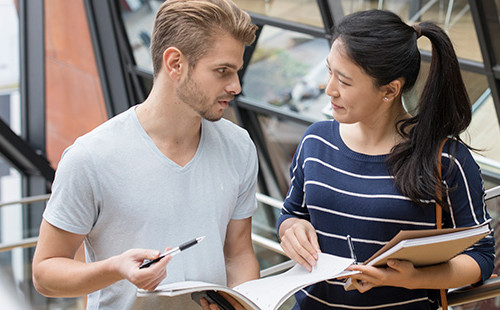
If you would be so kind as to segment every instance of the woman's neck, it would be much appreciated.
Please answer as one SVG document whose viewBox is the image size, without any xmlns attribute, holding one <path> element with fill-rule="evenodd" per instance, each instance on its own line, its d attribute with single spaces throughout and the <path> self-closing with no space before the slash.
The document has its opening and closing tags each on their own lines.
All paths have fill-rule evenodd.
<svg viewBox="0 0 500 310">
<path fill-rule="evenodd" d="M 359 122 L 350 124 L 342 123 L 340 125 L 340 135 L 344 143 L 352 150 L 359 153 L 370 155 L 380 155 L 389 154 L 394 146 L 401 142 L 403 138 L 400 134 L 397 128 L 397 123 L 401 120 L 411 117 L 404 109 L 402 105 L 399 105 L 401 108 L 391 110 L 391 113 L 385 114 L 384 117 L 369 122 Z"/>
</svg>

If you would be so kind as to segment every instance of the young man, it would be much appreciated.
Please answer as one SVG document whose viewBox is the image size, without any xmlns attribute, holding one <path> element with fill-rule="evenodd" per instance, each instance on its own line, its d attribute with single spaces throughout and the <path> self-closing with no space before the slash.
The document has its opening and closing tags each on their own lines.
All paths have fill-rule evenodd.
<svg viewBox="0 0 500 310">
<path fill-rule="evenodd" d="M 255 148 L 246 131 L 221 117 L 229 101 L 241 91 L 237 71 L 243 66 L 243 48 L 255 39 L 255 26 L 250 24 L 250 17 L 229 0 L 168 0 L 160 8 L 155 21 L 151 46 L 154 68 L 154 86 L 146 101 L 115 117 L 77 140 L 64 153 L 58 168 L 51 198 L 46 209 L 33 262 L 33 278 L 36 289 L 45 296 L 71 297 L 88 294 L 88 308 L 128 309 L 134 301 L 137 288 L 152 290 L 166 277 L 166 282 L 200 280 L 233 286 L 259 277 L 259 268 L 251 245 L 251 217 L 256 208 L 255 193 L 258 164 Z M 207 236 L 202 242 L 173 258 L 168 256 L 148 268 L 138 269 L 143 260 L 156 258 L 167 245 L 173 247 L 199 236 Z M 83 240 L 85 244 L 87 264 L 74 260 L 74 255 Z"/>
</svg>

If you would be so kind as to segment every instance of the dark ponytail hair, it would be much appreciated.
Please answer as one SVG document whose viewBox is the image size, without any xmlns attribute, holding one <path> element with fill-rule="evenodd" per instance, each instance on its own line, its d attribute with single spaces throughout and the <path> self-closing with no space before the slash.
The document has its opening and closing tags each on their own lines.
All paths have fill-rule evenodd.
<svg viewBox="0 0 500 310">
<path fill-rule="evenodd" d="M 461 74 L 456 55 L 449 37 L 440 27 L 431 22 L 423 22 L 413 27 L 406 25 L 395 13 L 379 10 L 368 10 L 346 16 L 334 30 L 333 40 L 340 39 L 344 44 L 347 55 L 375 80 L 376 87 L 385 85 L 398 78 L 404 78 L 403 93 L 413 87 L 420 71 L 420 55 L 416 41 L 420 35 L 427 37 L 432 44 L 432 55 L 429 74 L 422 93 L 419 99 L 416 113 L 413 117 L 400 121 L 396 128 L 404 139 L 393 148 L 387 160 L 390 171 L 394 175 L 396 187 L 406 196 L 418 203 L 423 199 L 433 198 L 448 208 L 447 199 L 440 200 L 436 196 L 436 189 L 440 188 L 444 193 L 446 187 L 437 180 L 438 171 L 437 158 L 441 142 L 447 137 L 461 142 L 459 134 L 467 128 L 471 120 L 471 104 Z"/>
</svg>

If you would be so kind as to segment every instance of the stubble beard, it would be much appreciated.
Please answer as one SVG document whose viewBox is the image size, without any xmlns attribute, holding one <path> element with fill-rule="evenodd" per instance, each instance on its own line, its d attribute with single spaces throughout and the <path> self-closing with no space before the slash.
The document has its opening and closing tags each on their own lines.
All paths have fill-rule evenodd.
<svg viewBox="0 0 500 310">
<path fill-rule="evenodd" d="M 192 78 L 189 72 L 186 79 L 181 83 L 176 91 L 177 97 L 184 103 L 190 107 L 203 118 L 209 121 L 215 122 L 221 119 L 224 113 L 218 111 L 220 109 L 213 109 L 218 106 L 218 101 L 221 98 L 217 97 L 212 103 L 207 103 L 211 101 L 207 96 L 203 94 L 198 85 Z"/>
</svg>

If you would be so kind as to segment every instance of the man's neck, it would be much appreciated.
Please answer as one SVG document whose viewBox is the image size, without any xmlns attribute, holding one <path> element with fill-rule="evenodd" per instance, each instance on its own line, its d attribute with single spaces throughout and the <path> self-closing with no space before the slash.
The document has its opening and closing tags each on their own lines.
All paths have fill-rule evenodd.
<svg viewBox="0 0 500 310">
<path fill-rule="evenodd" d="M 201 136 L 201 122 L 202 118 L 191 109 L 184 104 L 177 101 L 173 100 L 174 96 L 166 98 L 158 95 L 153 91 L 145 102 L 137 106 L 136 111 L 139 122 L 161 152 L 171 160 L 182 166 L 188 163 L 195 156 Z"/>
</svg>

